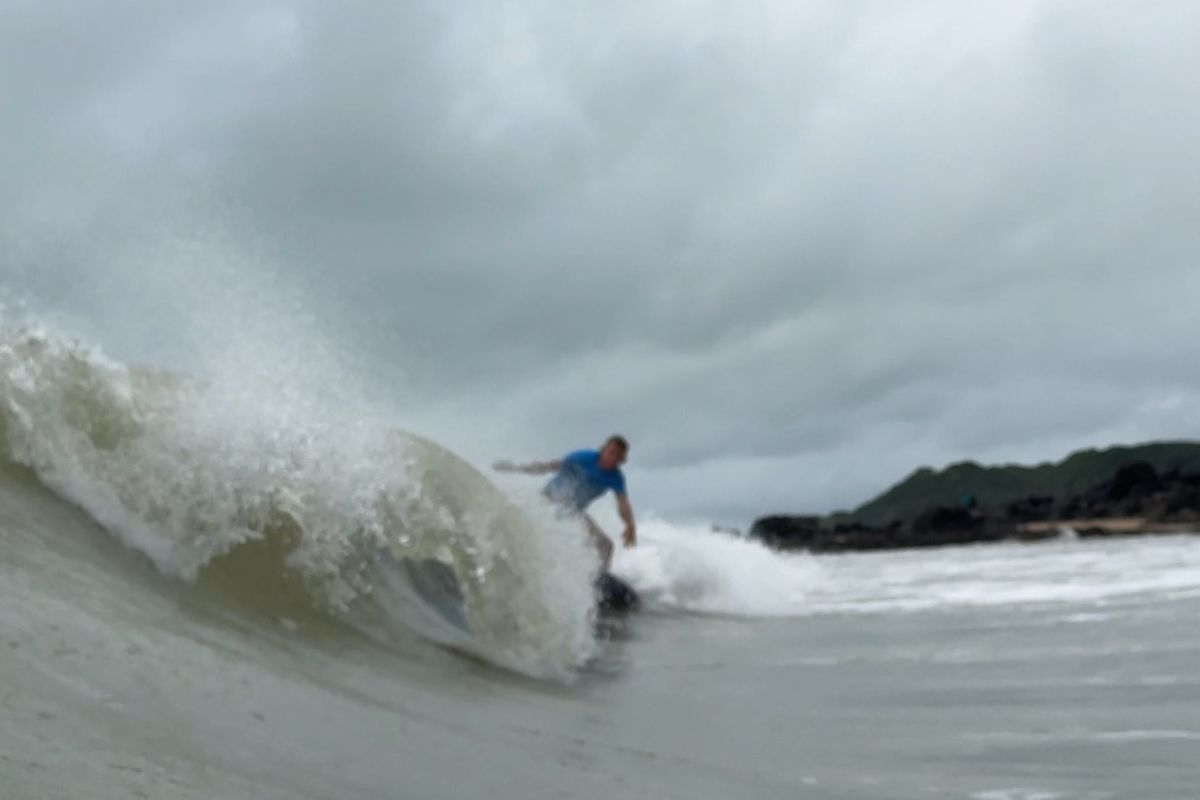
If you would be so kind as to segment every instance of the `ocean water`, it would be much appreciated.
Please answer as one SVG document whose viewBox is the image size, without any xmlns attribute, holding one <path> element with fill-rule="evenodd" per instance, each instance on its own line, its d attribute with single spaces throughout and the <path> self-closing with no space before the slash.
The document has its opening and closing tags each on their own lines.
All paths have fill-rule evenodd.
<svg viewBox="0 0 1200 800">
<path fill-rule="evenodd" d="M 926 798 L 1021 800 L 1196 798 L 1200 776 L 1200 536 L 1080 540 L 834 556 L 782 555 L 702 526 L 648 518 L 638 548 L 619 552 L 613 568 L 641 590 L 647 608 L 623 619 L 598 619 L 588 583 L 596 562 L 579 529 L 547 513 L 531 494 L 494 482 L 443 446 L 356 411 L 341 416 L 229 381 L 125 365 L 90 343 L 35 324 L 0 328 L 0 798 Z"/>
</svg>

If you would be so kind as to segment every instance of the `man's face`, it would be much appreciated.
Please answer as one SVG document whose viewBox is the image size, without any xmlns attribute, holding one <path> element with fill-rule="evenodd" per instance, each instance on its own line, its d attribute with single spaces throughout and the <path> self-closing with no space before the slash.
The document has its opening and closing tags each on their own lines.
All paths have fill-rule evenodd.
<svg viewBox="0 0 1200 800">
<path fill-rule="evenodd" d="M 609 470 L 619 467 L 625 460 L 625 453 L 618 443 L 610 442 L 604 445 L 601 450 L 598 459 L 599 465 L 602 469 Z"/>
</svg>

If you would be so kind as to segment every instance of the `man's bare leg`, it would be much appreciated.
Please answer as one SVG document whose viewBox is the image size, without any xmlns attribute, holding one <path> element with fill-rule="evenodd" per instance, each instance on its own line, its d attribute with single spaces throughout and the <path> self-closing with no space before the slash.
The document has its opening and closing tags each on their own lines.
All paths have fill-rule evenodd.
<svg viewBox="0 0 1200 800">
<path fill-rule="evenodd" d="M 614 547 L 612 540 L 608 537 L 589 515 L 585 514 L 583 516 L 593 542 L 599 553 L 601 558 L 603 571 L 608 571 L 611 563 Z"/>
</svg>

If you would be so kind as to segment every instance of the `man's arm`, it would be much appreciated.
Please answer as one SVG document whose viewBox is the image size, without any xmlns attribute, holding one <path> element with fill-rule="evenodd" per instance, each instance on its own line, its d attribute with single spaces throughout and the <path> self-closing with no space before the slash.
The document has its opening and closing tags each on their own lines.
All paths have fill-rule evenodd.
<svg viewBox="0 0 1200 800">
<path fill-rule="evenodd" d="M 625 547 L 632 547 L 636 545 L 636 526 L 633 511 L 626 494 L 617 494 L 616 497 L 618 512 L 625 524 L 625 528 L 622 539 Z"/>
<path fill-rule="evenodd" d="M 499 472 L 519 472 L 534 475 L 548 474 L 557 472 L 561 469 L 562 461 L 558 460 L 539 462 L 532 462 L 525 464 L 515 464 L 510 461 L 503 460 L 495 463 L 492 468 Z"/>
</svg>

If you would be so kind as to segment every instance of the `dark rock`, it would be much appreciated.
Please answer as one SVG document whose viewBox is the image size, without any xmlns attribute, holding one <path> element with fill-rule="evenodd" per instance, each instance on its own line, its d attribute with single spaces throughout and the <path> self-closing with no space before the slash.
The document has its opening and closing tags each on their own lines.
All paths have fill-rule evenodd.
<svg viewBox="0 0 1200 800">
<path fill-rule="evenodd" d="M 1076 519 L 1085 516 L 1085 504 L 1083 498 L 1077 494 L 1068 498 L 1060 507 L 1056 516 L 1060 519 Z"/>
<path fill-rule="evenodd" d="M 1123 504 L 1120 508 L 1121 516 L 1138 516 L 1143 514 L 1147 509 L 1147 504 L 1140 500 L 1133 500 Z"/>
<path fill-rule="evenodd" d="M 917 531 L 936 533 L 942 533 L 952 531 L 965 531 L 978 529 L 982 523 L 982 518 L 972 513 L 972 511 L 964 508 L 938 507 L 922 513 L 912 522 L 912 528 Z"/>
<path fill-rule="evenodd" d="M 1009 519 L 1022 522 L 1039 521 L 1051 519 L 1054 513 L 1056 500 L 1053 496 L 1045 495 L 1033 495 L 1011 504 L 1006 509 L 1006 515 Z"/>
<path fill-rule="evenodd" d="M 758 539 L 770 547 L 777 549 L 809 549 L 822 535 L 819 516 L 806 516 L 772 515 L 756 520 L 751 527 L 748 536 L 753 539 Z"/>
<path fill-rule="evenodd" d="M 1184 511 L 1200 511 L 1200 487 L 1181 480 L 1171 486 L 1164 496 L 1165 510 L 1169 513 L 1176 513 Z"/>
<path fill-rule="evenodd" d="M 1144 497 L 1160 491 L 1164 488 L 1155 468 L 1151 464 L 1144 462 L 1137 462 L 1120 467 L 1108 487 L 1107 499 L 1111 501 L 1119 501 L 1131 496 Z"/>
</svg>

